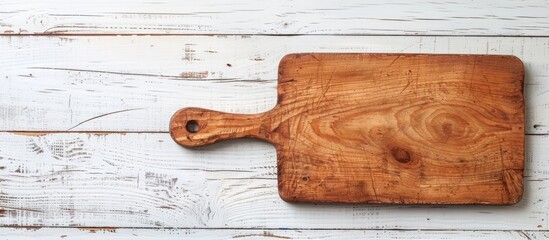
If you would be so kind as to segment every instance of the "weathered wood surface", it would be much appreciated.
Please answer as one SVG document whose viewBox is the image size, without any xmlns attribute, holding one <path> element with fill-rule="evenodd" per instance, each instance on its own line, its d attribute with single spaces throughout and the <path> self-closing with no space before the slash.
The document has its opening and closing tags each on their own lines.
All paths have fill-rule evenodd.
<svg viewBox="0 0 549 240">
<path fill-rule="evenodd" d="M 178 143 L 187 147 L 205 146 L 223 140 L 248 137 L 256 138 L 272 143 L 277 151 L 278 190 L 281 197 L 290 202 L 402 203 L 407 204 L 515 204 L 521 199 L 523 190 L 524 138 L 523 64 L 517 57 L 500 55 L 460 55 L 307 53 L 286 55 L 279 64 L 278 95 L 277 105 L 267 112 L 258 114 L 232 114 L 197 108 L 184 108 L 173 115 L 170 124 L 171 137 Z"/>
<path fill-rule="evenodd" d="M 545 0 L 518 1 L 514 0 L 451 1 L 424 1 L 380 0 L 370 1 L 354 0 L 341 2 L 333 1 L 297 1 L 285 0 L 273 2 L 246 0 L 223 1 L 209 0 L 196 1 L 162 0 L 152 1 L 104 0 L 90 1 L 22 0 L 8 0 L 2 2 L 0 10 L 0 33 L 7 34 L 221 34 L 377 34 L 400 35 L 498 35 L 549 36 L 549 3 Z"/>
<path fill-rule="evenodd" d="M 236 113 L 258 113 L 272 108 L 276 104 L 277 63 L 284 54 L 298 52 L 375 52 L 509 54 L 519 56 L 525 63 L 526 132 L 542 136 L 528 136 L 526 143 L 525 199 L 516 206 L 456 207 L 339 205 L 313 206 L 287 205 L 276 194 L 276 180 L 254 174 L 275 174 L 274 168 L 261 172 L 246 167 L 276 166 L 274 147 L 267 144 L 245 140 L 213 146 L 213 150 L 187 152 L 172 142 L 167 134 L 52 134 L 38 137 L 1 133 L 0 158 L 0 221 L 1 225 L 157 227 L 162 226 L 194 226 L 206 228 L 223 228 L 227 226 L 297 228 L 290 234 L 280 230 L 268 230 L 272 234 L 300 239 L 308 236 L 347 239 L 346 235 L 367 238 L 414 238 L 546 239 L 548 229 L 547 180 L 549 171 L 547 153 L 549 127 L 549 50 L 547 0 L 521 1 L 423 1 L 405 2 L 388 0 L 335 2 L 331 1 L 297 2 L 288 0 L 272 2 L 233 1 L 229 2 L 205 1 L 188 2 L 173 0 L 138 1 L 102 0 L 92 2 L 47 0 L 43 1 L 8 0 L 0 3 L 0 119 L 0 131 L 68 131 L 166 132 L 170 116 L 182 106 L 194 106 Z M 100 233 L 109 238 L 177 238 L 274 238 L 255 234 L 258 229 L 239 230 L 183 229 L 179 230 L 115 229 L 116 233 L 101 231 L 94 233 L 70 228 L 29 230 L 0 227 L 1 236 L 8 239 L 43 238 L 96 238 Z M 198 178 L 185 183 L 188 197 L 168 185 L 171 178 L 185 179 L 198 174 Z M 342 234 L 332 228 L 360 229 L 403 228 L 423 231 L 375 231 L 349 230 Z M 37 141 L 43 150 L 54 145 L 54 154 L 37 151 L 29 141 Z M 145 36 L 107 37 L 102 34 L 157 34 L 163 36 Z M 210 36 L 169 36 L 163 34 L 214 34 Z M 208 171 L 185 169 L 173 170 L 171 166 L 204 168 Z M 440 235 L 424 229 L 449 229 Z M 31 168 L 35 173 L 17 170 L 19 165 Z M 280 36 L 288 34 L 313 34 L 317 36 Z M 162 207 L 164 203 L 175 203 L 174 209 Z M 490 231 L 476 232 L 459 229 L 484 229 Z M 251 36 L 264 34 L 277 36 Z M 402 35 L 426 35 L 418 37 Z"/>
<path fill-rule="evenodd" d="M 255 140 L 237 140 L 222 142 L 197 150 L 189 150 L 176 145 L 167 133 L 88 134 L 64 133 L 33 136 L 8 133 L 1 133 L 0 138 L 0 186 L 1 226 L 72 226 L 221 228 L 306 228 L 393 229 L 516 230 L 549 230 L 547 209 L 549 203 L 546 199 L 549 194 L 548 182 L 549 178 L 549 135 L 526 136 L 525 196 L 518 204 L 507 206 L 423 206 L 384 205 L 296 204 L 285 203 L 278 195 L 276 173 L 276 154 L 273 145 Z"/>
<path fill-rule="evenodd" d="M 549 132 L 549 38 L 477 37 L 412 37 L 302 36 L 287 37 L 247 36 L 198 36 L 122 37 L 69 36 L 65 37 L 0 37 L 0 83 L 2 90 L 0 97 L 0 131 L 94 131 L 167 132 L 169 120 L 173 113 L 182 107 L 191 106 L 237 113 L 256 113 L 269 110 L 276 104 L 277 70 L 278 63 L 285 54 L 296 52 L 357 52 L 507 54 L 517 56 L 525 63 L 526 132 L 530 134 L 544 134 Z"/>
<path fill-rule="evenodd" d="M 37 239 L 46 240 L 55 239 L 72 240 L 76 239 L 81 240 L 109 239 L 116 240 L 122 239 L 170 240 L 188 239 L 199 240 L 210 240 L 241 239 L 245 240 L 256 239 L 276 240 L 285 239 L 315 239 L 324 240 L 347 239 L 370 239 L 377 240 L 400 239 L 412 240 L 416 239 L 427 240 L 431 239 L 436 240 L 445 239 L 450 240 L 477 239 L 486 240 L 490 239 L 505 240 L 524 240 L 545 239 L 549 238 L 549 233 L 545 231 L 433 231 L 377 230 L 309 230 L 241 229 L 130 229 L 104 228 L 22 228 L 12 229 L 0 228 L 0 239 L 32 240 Z"/>
</svg>

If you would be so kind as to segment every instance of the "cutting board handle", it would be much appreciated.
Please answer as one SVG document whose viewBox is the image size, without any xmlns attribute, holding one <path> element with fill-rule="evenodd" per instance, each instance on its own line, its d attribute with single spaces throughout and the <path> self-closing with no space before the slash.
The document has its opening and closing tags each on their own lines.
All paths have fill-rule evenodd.
<svg viewBox="0 0 549 240">
<path fill-rule="evenodd" d="M 171 119 L 170 124 L 170 133 L 173 139 L 179 144 L 186 147 L 195 147 L 207 145 L 223 140 L 248 137 L 257 138 L 268 141 L 266 134 L 267 130 L 266 126 L 262 124 L 265 119 L 265 113 L 255 114 L 233 114 L 199 108 L 183 108 L 175 113 Z"/>
</svg>

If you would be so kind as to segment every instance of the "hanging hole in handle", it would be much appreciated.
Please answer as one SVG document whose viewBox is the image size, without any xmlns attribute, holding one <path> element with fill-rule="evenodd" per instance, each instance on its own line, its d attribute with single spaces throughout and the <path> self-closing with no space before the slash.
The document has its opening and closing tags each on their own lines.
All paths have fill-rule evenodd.
<svg viewBox="0 0 549 240">
<path fill-rule="evenodd" d="M 186 130 L 191 133 L 195 133 L 199 131 L 199 125 L 197 121 L 195 120 L 189 120 L 188 122 L 187 120 L 186 126 Z"/>
</svg>

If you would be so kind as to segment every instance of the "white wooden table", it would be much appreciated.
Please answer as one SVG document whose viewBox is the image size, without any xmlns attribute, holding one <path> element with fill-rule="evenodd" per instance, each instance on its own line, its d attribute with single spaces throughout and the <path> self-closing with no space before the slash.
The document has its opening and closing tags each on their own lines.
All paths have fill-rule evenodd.
<svg viewBox="0 0 549 240">
<path fill-rule="evenodd" d="M 65 0 L 1 0 L 0 7 L 0 223 L 0 239 L 227 239 L 350 239 L 355 238 L 444 239 L 548 239 L 549 233 L 549 0 L 517 1 L 486 0 L 482 1 L 262 1 L 98 0 L 85 3 Z M 277 195 L 276 154 L 272 145 L 252 140 L 229 141 L 194 151 L 181 148 L 167 134 L 169 117 L 179 108 L 193 106 L 238 113 L 264 112 L 276 104 L 277 64 L 283 55 L 295 52 L 375 52 L 512 54 L 522 59 L 526 68 L 526 149 L 525 196 L 519 204 L 511 206 L 313 205 L 284 203 Z"/>
</svg>

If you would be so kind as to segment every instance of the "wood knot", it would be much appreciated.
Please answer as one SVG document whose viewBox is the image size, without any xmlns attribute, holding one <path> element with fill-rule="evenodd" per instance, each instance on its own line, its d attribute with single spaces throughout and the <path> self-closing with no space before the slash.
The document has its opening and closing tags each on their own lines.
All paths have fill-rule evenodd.
<svg viewBox="0 0 549 240">
<path fill-rule="evenodd" d="M 401 163 L 408 163 L 411 161 L 411 157 L 409 153 L 405 150 L 401 148 L 397 147 L 393 147 L 390 151 L 391 154 L 395 160 Z"/>
<path fill-rule="evenodd" d="M 474 122 L 469 122 L 463 117 L 453 113 L 444 112 L 434 115 L 434 117 L 427 122 L 426 125 L 428 131 L 438 142 L 446 144 L 460 145 L 467 141 L 471 141 L 474 137 L 476 135 L 477 129 L 475 126 Z"/>
</svg>

